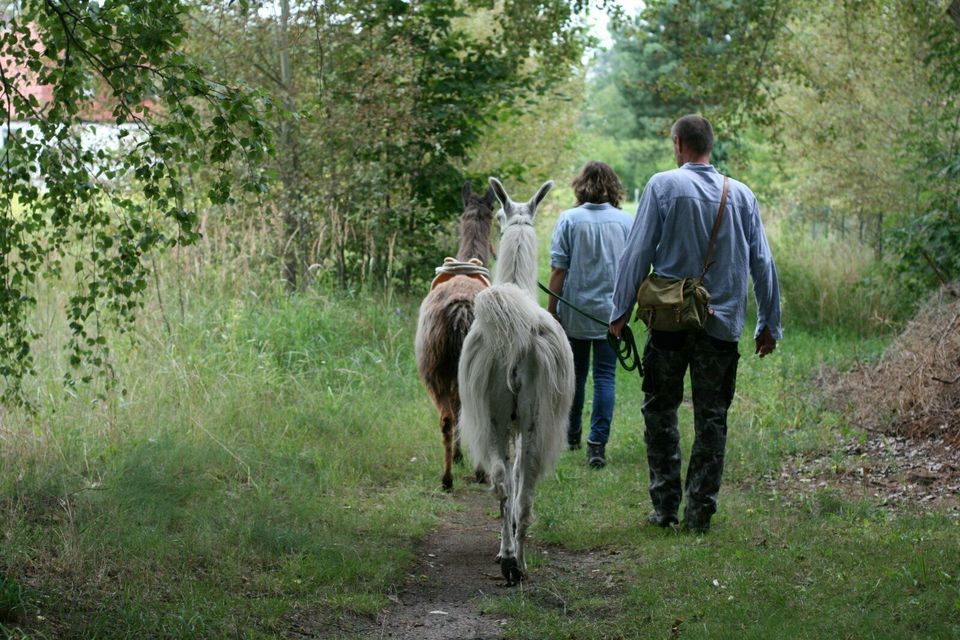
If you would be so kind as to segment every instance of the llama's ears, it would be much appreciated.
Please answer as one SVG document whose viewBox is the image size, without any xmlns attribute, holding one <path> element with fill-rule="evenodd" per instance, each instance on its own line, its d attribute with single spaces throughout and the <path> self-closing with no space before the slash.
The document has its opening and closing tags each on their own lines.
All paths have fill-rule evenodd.
<svg viewBox="0 0 960 640">
<path fill-rule="evenodd" d="M 496 201 L 496 197 L 493 188 L 489 187 L 484 195 L 482 199 L 483 203 L 489 208 L 492 209 L 494 204 Z"/>
<path fill-rule="evenodd" d="M 549 192 L 553 187 L 555 183 L 551 180 L 547 180 L 538 190 L 530 201 L 528 205 L 530 209 L 531 213 L 535 213 L 536 209 Z"/>
<path fill-rule="evenodd" d="M 462 203 L 465 207 L 469 201 L 469 197 L 472 193 L 472 188 L 471 184 L 469 180 L 464 182 L 462 189 Z"/>
<path fill-rule="evenodd" d="M 489 177 L 489 183 L 496 197 L 505 210 L 506 208 L 507 210 L 510 199 L 505 190 L 501 182 L 496 177 Z"/>
</svg>

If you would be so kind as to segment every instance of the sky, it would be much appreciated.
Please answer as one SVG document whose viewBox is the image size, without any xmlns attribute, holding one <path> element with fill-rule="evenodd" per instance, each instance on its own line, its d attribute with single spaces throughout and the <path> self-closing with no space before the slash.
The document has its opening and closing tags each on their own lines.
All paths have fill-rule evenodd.
<svg viewBox="0 0 960 640">
<path fill-rule="evenodd" d="M 607 29 L 608 17 L 606 11 L 596 9 L 592 7 L 589 21 L 592 25 L 591 33 L 600 40 L 600 48 L 608 48 L 612 43 L 612 39 Z M 624 8 L 625 15 L 634 16 L 643 8 L 644 4 L 643 0 L 619 0 L 619 4 Z"/>
</svg>

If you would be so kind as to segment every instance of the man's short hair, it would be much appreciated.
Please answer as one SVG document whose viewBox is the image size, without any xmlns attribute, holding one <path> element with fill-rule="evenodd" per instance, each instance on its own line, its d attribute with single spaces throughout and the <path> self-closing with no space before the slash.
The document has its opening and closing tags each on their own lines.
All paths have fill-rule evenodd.
<svg viewBox="0 0 960 640">
<path fill-rule="evenodd" d="M 694 152 L 702 155 L 712 151 L 714 140 L 713 130 L 709 121 L 701 116 L 692 114 L 679 118 L 673 125 L 671 129 L 672 137 L 680 139 L 684 145 Z"/>
<path fill-rule="evenodd" d="M 617 208 L 625 196 L 624 188 L 618 176 L 610 166 L 600 161 L 590 161 L 583 166 L 571 183 L 578 206 L 587 203 L 601 204 L 608 203 Z"/>
</svg>

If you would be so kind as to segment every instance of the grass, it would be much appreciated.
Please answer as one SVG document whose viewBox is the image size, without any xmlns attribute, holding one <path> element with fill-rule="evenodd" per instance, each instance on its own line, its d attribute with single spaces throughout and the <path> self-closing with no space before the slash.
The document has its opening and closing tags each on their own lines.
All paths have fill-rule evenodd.
<svg viewBox="0 0 960 640">
<path fill-rule="evenodd" d="M 883 275 L 881 268 L 875 261 L 873 250 L 853 238 L 842 238 L 838 236 L 812 238 L 805 227 L 790 226 L 788 219 L 778 218 L 775 213 L 766 224 L 782 290 L 783 313 L 788 326 L 818 332 L 826 328 L 837 328 L 863 336 L 889 331 L 890 327 L 902 324 L 913 310 L 916 300 L 904 299 L 905 292 Z"/>
<path fill-rule="evenodd" d="M 619 374 L 617 415 L 608 449 L 609 467 L 599 472 L 586 468 L 580 452 L 565 455 L 554 481 L 544 483 L 537 499 L 536 541 L 582 551 L 601 549 L 615 551 L 598 575 L 551 573 L 545 585 L 536 580 L 529 591 L 488 599 L 485 610 L 511 619 L 509 638 L 773 638 L 951 638 L 960 632 L 960 522 L 942 515 L 892 514 L 874 503 L 851 499 L 826 487 L 809 499 L 786 495 L 760 481 L 766 473 L 778 474 L 782 457 L 797 452 L 825 450 L 835 440 L 836 417 L 818 403 L 808 387 L 809 374 L 822 365 L 841 365 L 859 353 L 873 353 L 879 342 L 864 344 L 860 339 L 793 334 L 774 357 L 762 360 L 743 354 L 730 423 L 727 462 L 720 506 L 711 534 L 701 537 L 642 525 L 649 507 L 638 379 Z M 682 451 L 689 453 L 692 432 L 690 404 L 681 408 Z"/>
<path fill-rule="evenodd" d="M 43 401 L 36 416 L 11 414 L 0 432 L 0 576 L 0 625 L 25 625 L 35 637 L 275 637 L 305 611 L 320 620 L 344 611 L 376 612 L 409 563 L 411 542 L 428 530 L 451 502 L 437 490 L 441 454 L 431 409 L 416 380 L 409 334 L 415 308 L 409 304 L 400 309 L 316 294 L 264 302 L 253 295 L 207 302 L 166 338 L 159 324 L 116 363 L 127 392 L 97 402 L 92 388 L 70 395 L 55 383 L 37 385 Z"/>
<path fill-rule="evenodd" d="M 339 614 L 372 615 L 384 607 L 411 565 L 414 545 L 456 503 L 440 491 L 441 447 L 434 411 L 416 378 L 412 346 L 417 301 L 309 293 L 294 297 L 192 285 L 182 319 L 172 319 L 170 335 L 153 307 L 138 330 L 140 343 L 119 349 L 115 365 L 126 391 L 64 390 L 55 364 L 35 385 L 38 413 L 7 412 L 0 427 L 0 636 L 40 638 L 273 638 L 301 629 L 325 630 Z M 585 467 L 581 453 L 565 455 L 555 476 L 539 485 L 533 553 L 544 543 L 614 553 L 599 574 L 550 573 L 536 557 L 531 585 L 485 600 L 484 609 L 507 617 L 510 638 L 770 637 L 943 638 L 960 636 L 960 525 L 942 515 L 893 514 L 828 489 L 799 500 L 758 482 L 763 475 L 778 472 L 784 456 L 831 447 L 840 420 L 818 401 L 812 377 L 821 366 L 841 366 L 879 351 L 883 340 L 859 338 L 852 331 L 790 332 L 775 355 L 762 361 L 744 352 L 731 420 L 726 475 L 714 532 L 699 538 L 641 526 L 648 506 L 638 377 L 621 372 L 608 468 L 598 473 Z M 690 450 L 690 406 L 683 405 L 684 451 Z"/>
</svg>

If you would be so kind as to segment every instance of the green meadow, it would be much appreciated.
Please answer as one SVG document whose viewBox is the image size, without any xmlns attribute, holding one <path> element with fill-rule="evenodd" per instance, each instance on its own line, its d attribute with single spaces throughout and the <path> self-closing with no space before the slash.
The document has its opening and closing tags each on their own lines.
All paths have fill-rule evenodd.
<svg viewBox="0 0 960 640">
<path fill-rule="evenodd" d="M 319 628 L 345 614 L 370 618 L 390 603 L 412 564 L 417 542 L 459 503 L 440 489 L 442 450 L 435 412 L 416 376 L 412 344 L 419 299 L 392 295 L 352 295 L 315 289 L 295 296 L 234 282 L 191 282 L 183 314 L 150 304 L 133 339 L 121 338 L 115 364 L 116 387 L 63 387 L 54 357 L 34 385 L 35 411 L 7 411 L 0 429 L 0 630 L 13 638 L 280 638 L 306 615 Z M 856 434 L 824 399 L 815 379 L 820 372 L 877 356 L 886 338 L 866 338 L 852 327 L 790 330 L 774 356 L 759 360 L 743 339 L 737 395 L 732 411 L 721 509 L 709 534 L 700 537 L 644 526 L 648 505 L 639 377 L 621 370 L 608 468 L 587 469 L 581 451 L 566 453 L 555 473 L 538 487 L 530 580 L 520 588 L 494 592 L 481 602 L 482 611 L 508 619 L 507 638 L 626 638 L 643 637 L 950 638 L 960 633 L 960 522 L 946 514 L 891 510 L 826 486 L 802 497 L 768 482 L 791 455 L 830 451 L 838 433 Z M 598 572 L 543 571 L 541 552 L 554 544 L 570 552 L 607 554 Z M 688 402 L 680 409 L 685 451 L 690 450 L 691 410 Z M 782 262 L 788 271 L 798 244 L 782 243 Z M 834 292 L 837 306 L 863 304 Z M 548 213 L 539 224 L 545 240 L 553 219 Z M 463 466 L 456 479 L 462 492 L 468 468 Z"/>
</svg>

